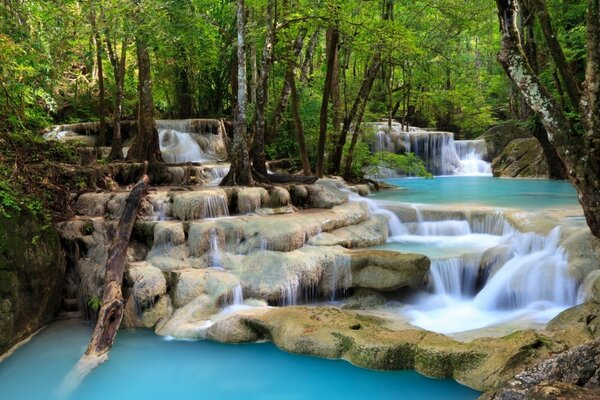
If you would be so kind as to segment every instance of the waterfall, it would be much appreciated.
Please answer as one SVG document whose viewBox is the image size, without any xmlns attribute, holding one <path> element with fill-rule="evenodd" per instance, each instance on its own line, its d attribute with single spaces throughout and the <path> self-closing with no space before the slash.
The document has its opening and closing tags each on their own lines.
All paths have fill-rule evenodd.
<svg viewBox="0 0 600 400">
<path fill-rule="evenodd" d="M 163 158 L 167 163 L 206 162 L 214 162 L 226 158 L 226 134 L 222 122 L 218 120 L 202 119 L 189 119 L 187 120 L 157 120 L 156 123 L 159 135 L 159 139 L 160 147 Z"/>
<path fill-rule="evenodd" d="M 423 161 L 428 171 L 435 175 L 491 175 L 491 164 L 483 160 L 487 157 L 485 140 L 454 140 L 454 134 L 449 132 L 442 132 L 430 131 L 412 127 L 407 131 L 398 123 L 393 123 L 391 131 L 387 123 L 380 122 L 375 124 L 376 132 L 372 147 L 373 152 L 379 152 L 384 151 L 398 153 L 405 153 L 412 152 Z M 388 171 L 384 171 L 384 176 L 390 175 Z"/>
<path fill-rule="evenodd" d="M 578 283 L 568 275 L 568 257 L 564 249 L 559 245 L 560 229 L 555 227 L 548 235 L 520 232 L 507 221 L 499 211 L 462 220 L 426 221 L 420 208 L 414 205 L 418 221 L 410 228 L 411 233 L 393 237 L 389 239 L 408 251 L 422 252 L 430 257 L 432 261 L 428 278 L 428 292 L 418 296 L 415 304 L 406 309 L 411 323 L 422 328 L 442 333 L 451 333 L 481 328 L 528 315 L 535 321 L 546 322 L 564 309 L 578 304 L 582 296 L 578 291 Z"/>
<path fill-rule="evenodd" d="M 264 239 L 264 238 L 260 240 L 260 251 L 261 253 L 265 253 L 268 249 L 268 243 L 267 239 Z"/>
<path fill-rule="evenodd" d="M 210 250 L 211 268 L 215 268 L 220 269 L 222 268 L 222 254 L 221 250 L 219 246 L 219 238 L 216 229 L 212 229 L 210 232 Z"/>
<path fill-rule="evenodd" d="M 200 218 L 216 218 L 225 216 L 229 216 L 229 213 L 227 199 L 225 194 L 216 194 L 214 195 L 208 195 L 203 198 L 203 214 Z"/>
<path fill-rule="evenodd" d="M 388 223 L 389 237 L 404 235 L 408 233 L 408 231 L 406 227 L 394 213 L 381 207 L 376 201 L 363 197 L 349 190 L 343 189 L 342 191 L 347 192 L 349 201 L 366 203 L 369 209 L 369 213 L 374 214 L 384 215 L 388 217 Z"/>
<path fill-rule="evenodd" d="M 230 169 L 230 165 L 215 165 L 210 167 L 208 170 L 208 175 L 210 179 L 209 185 L 213 186 L 217 186 L 221 183 L 222 179 L 226 176 Z"/>
<path fill-rule="evenodd" d="M 243 290 L 243 289 L 240 283 L 238 283 L 233 289 L 231 295 L 231 302 L 227 302 L 229 306 L 239 306 L 244 305 Z"/>
<path fill-rule="evenodd" d="M 281 306 L 292 306 L 297 304 L 298 296 L 298 291 L 300 284 L 298 278 L 295 276 L 290 276 L 282 287 L 280 295 L 280 300 L 279 302 Z"/>
<path fill-rule="evenodd" d="M 159 140 L 161 153 L 164 161 L 170 164 L 176 164 L 190 162 L 206 162 L 211 160 L 207 156 L 201 149 L 197 142 L 192 137 L 190 133 L 182 132 L 170 129 L 159 129 Z"/>
</svg>

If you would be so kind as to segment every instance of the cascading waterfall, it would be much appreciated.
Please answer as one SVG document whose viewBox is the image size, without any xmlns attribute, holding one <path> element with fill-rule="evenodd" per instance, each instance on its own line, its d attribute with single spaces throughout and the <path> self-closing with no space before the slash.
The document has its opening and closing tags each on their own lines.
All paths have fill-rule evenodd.
<svg viewBox="0 0 600 400">
<path fill-rule="evenodd" d="M 389 238 L 401 248 L 426 254 L 432 259 L 428 282 L 428 292 L 418 295 L 414 304 L 404 310 L 414 325 L 442 333 L 452 333 L 485 327 L 520 318 L 527 318 L 533 322 L 540 323 L 546 322 L 564 309 L 576 305 L 579 300 L 577 282 L 568 275 L 568 256 L 559 244 L 560 231 L 557 227 L 547 235 L 520 232 L 504 219 L 500 212 L 490 213 L 484 217 L 480 215 L 464 220 L 425 221 L 419 207 L 415 206 L 418 221 L 409 227 L 409 233 Z"/>
<path fill-rule="evenodd" d="M 210 250 L 211 268 L 215 268 L 220 269 L 222 268 L 222 254 L 221 250 L 219 246 L 219 238 L 216 230 L 212 229 L 210 232 Z"/>
<path fill-rule="evenodd" d="M 228 207 L 227 200 L 226 196 L 222 195 L 212 195 L 204 197 L 203 215 L 202 218 L 216 218 L 225 216 L 229 216 L 229 212 Z"/>
<path fill-rule="evenodd" d="M 211 179 L 208 185 L 215 186 L 219 185 L 224 177 L 226 176 L 230 169 L 230 165 L 216 165 L 210 167 L 209 172 Z"/>
<path fill-rule="evenodd" d="M 242 286 L 239 282 L 233 289 L 231 295 L 231 301 L 227 303 L 230 306 L 240 306 L 244 305 L 243 290 Z"/>
<path fill-rule="evenodd" d="M 372 148 L 374 152 L 386 151 L 396 153 L 406 153 L 411 152 L 422 159 L 428 171 L 435 175 L 491 175 L 491 164 L 483 160 L 487 155 L 485 140 L 454 140 L 454 134 L 449 132 L 441 132 L 429 131 L 411 126 L 407 132 L 400 123 L 393 123 L 391 131 L 387 123 L 381 122 L 375 124 L 376 132 Z M 390 171 L 383 171 L 383 175 L 388 176 Z"/>
<path fill-rule="evenodd" d="M 404 235 L 408 233 L 408 231 L 406 227 L 394 213 L 381 207 L 376 201 L 363 197 L 349 190 L 341 190 L 348 194 L 349 201 L 366 203 L 371 214 L 377 214 L 384 215 L 388 217 L 388 224 L 389 236 L 397 236 Z"/>
</svg>

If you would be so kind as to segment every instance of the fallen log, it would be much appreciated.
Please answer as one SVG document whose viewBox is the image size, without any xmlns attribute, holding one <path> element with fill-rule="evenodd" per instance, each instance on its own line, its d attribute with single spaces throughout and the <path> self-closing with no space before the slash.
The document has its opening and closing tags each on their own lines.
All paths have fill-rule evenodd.
<svg viewBox="0 0 600 400">
<path fill-rule="evenodd" d="M 146 193 L 149 179 L 145 173 L 143 178 L 136 184 L 129 194 L 114 237 L 108 253 L 108 258 L 105 270 L 105 287 L 97 321 L 91 340 L 85 353 L 86 356 L 92 356 L 101 357 L 110 350 L 123 317 L 123 306 L 122 285 L 127 248 L 141 202 Z"/>
<path fill-rule="evenodd" d="M 144 175 L 133 188 L 128 197 L 108 253 L 108 257 L 105 268 L 105 286 L 97 320 L 90 342 L 85 353 L 67 377 L 61 386 L 61 392 L 65 394 L 71 392 L 89 372 L 108 359 L 108 353 L 112 346 L 123 317 L 124 309 L 122 290 L 122 284 L 125 267 L 126 252 L 141 203 L 147 191 L 149 179 L 145 167 Z"/>
</svg>

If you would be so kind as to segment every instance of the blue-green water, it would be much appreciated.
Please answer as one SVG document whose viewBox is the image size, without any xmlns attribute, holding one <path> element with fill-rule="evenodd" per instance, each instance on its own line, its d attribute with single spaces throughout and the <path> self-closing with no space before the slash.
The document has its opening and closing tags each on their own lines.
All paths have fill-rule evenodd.
<svg viewBox="0 0 600 400">
<path fill-rule="evenodd" d="M 402 190 L 389 190 L 380 192 L 373 195 L 373 199 L 408 203 L 437 204 L 449 204 L 462 203 L 531 210 L 572 206 L 578 205 L 577 194 L 571 184 L 565 181 L 556 181 L 539 179 L 501 179 L 490 177 L 437 177 L 433 179 L 411 178 L 395 178 L 383 180 L 384 182 L 399 186 Z"/>
<path fill-rule="evenodd" d="M 89 375 L 67 399 L 80 400 L 103 399 L 150 400 L 205 399 L 209 400 L 248 399 L 298 400 L 303 399 L 378 399 L 425 400 L 432 399 L 463 400 L 476 399 L 479 393 L 449 380 L 435 380 L 424 377 L 412 371 L 381 372 L 357 368 L 344 361 L 323 359 L 289 354 L 281 351 L 271 344 L 227 345 L 203 341 L 167 341 L 146 330 L 120 331 L 108 361 Z M 59 399 L 57 392 L 59 385 L 85 349 L 91 333 L 90 325 L 74 321 L 55 322 L 0 364 L 0 398 L 9 400 L 36 400 Z"/>
</svg>

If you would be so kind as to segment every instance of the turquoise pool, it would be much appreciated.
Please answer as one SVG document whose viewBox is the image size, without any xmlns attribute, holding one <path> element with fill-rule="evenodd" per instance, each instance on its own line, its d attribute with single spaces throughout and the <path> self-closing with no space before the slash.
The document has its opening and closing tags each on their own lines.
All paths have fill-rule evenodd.
<svg viewBox="0 0 600 400">
<path fill-rule="evenodd" d="M 154 400 L 201 399 L 213 400 L 246 399 L 298 400 L 305 399 L 375 399 L 426 400 L 431 399 L 462 400 L 477 399 L 479 393 L 449 380 L 435 380 L 424 377 L 412 371 L 381 372 L 357 368 L 344 361 L 293 355 L 281 351 L 271 344 L 227 345 L 203 341 L 168 341 L 145 330 L 120 331 L 108 361 L 91 373 L 67 399 L 85 400 L 100 399 Z M 0 386 L 3 399 L 19 399 L 34 400 L 61 399 L 57 392 L 60 383 L 85 349 L 91 332 L 90 325 L 76 321 L 61 321 L 53 324 L 0 364 Z"/>
<path fill-rule="evenodd" d="M 490 177 L 479 177 L 457 176 L 453 177 L 437 177 L 433 179 L 413 178 L 399 178 L 385 179 L 384 182 L 401 187 L 399 190 L 388 190 L 373 194 L 372 199 L 409 203 L 434 204 L 454 204 L 458 203 L 477 204 L 497 207 L 516 208 L 530 210 L 565 207 L 566 206 L 578 206 L 577 194 L 571 184 L 565 181 L 558 181 L 539 179 L 501 179 Z"/>
</svg>

